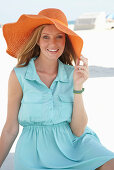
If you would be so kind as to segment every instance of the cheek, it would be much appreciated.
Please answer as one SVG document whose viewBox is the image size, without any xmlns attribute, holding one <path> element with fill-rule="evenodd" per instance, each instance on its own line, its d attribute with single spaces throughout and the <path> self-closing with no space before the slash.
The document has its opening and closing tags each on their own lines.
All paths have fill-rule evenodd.
<svg viewBox="0 0 114 170">
<path fill-rule="evenodd" d="M 43 49 L 47 47 L 47 43 L 41 41 L 40 40 L 38 44 L 41 50 L 42 49 Z"/>
<path fill-rule="evenodd" d="M 59 42 L 59 46 L 64 49 L 65 45 L 65 40 L 63 40 Z"/>
<path fill-rule="evenodd" d="M 62 41 L 62 45 L 65 46 L 65 41 Z"/>
</svg>

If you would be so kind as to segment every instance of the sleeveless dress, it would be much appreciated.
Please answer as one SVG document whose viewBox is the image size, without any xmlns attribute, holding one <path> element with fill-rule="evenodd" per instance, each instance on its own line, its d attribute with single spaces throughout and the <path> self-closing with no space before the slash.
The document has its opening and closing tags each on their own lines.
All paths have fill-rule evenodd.
<svg viewBox="0 0 114 170">
<path fill-rule="evenodd" d="M 73 76 L 74 66 L 63 64 L 58 58 L 58 74 L 49 88 L 41 81 L 36 71 L 34 60 L 38 57 L 33 57 L 30 61 L 28 65 L 20 68 L 14 67 L 15 72 L 23 91 L 23 96 L 18 116 L 19 123 L 23 128 L 22 132 L 17 142 L 15 150 L 14 159 L 14 164 L 15 170 L 40 170 L 44 169 L 59 170 L 63 169 L 88 170 L 94 170 L 102 165 L 108 161 L 114 158 L 114 153 L 110 151 L 102 145 L 96 133 L 91 129 L 87 126 L 83 134 L 79 137 L 74 134 L 71 129 L 69 124 L 72 116 L 74 95 L 73 92 Z"/>
</svg>

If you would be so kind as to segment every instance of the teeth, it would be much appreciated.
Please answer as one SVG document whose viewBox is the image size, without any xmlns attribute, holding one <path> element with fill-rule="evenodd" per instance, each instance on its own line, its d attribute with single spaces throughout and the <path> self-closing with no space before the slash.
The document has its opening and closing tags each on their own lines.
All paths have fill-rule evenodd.
<svg viewBox="0 0 114 170">
<path fill-rule="evenodd" d="M 49 50 L 48 48 L 48 51 L 51 51 L 54 52 L 58 50 Z"/>
</svg>

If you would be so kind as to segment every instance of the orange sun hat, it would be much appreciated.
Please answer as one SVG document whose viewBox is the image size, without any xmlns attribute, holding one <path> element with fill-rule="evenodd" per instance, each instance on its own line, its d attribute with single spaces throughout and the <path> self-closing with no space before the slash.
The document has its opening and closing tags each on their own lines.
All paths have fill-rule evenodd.
<svg viewBox="0 0 114 170">
<path fill-rule="evenodd" d="M 16 59 L 18 51 L 24 43 L 29 37 L 34 30 L 36 28 L 41 25 L 46 24 L 53 24 L 57 27 L 56 28 L 63 32 L 67 34 L 72 44 L 74 51 L 76 54 L 78 58 L 80 58 L 83 45 L 83 41 L 81 37 L 79 36 L 74 32 L 70 29 L 68 28 L 68 24 L 67 19 L 65 15 L 61 10 L 54 8 L 48 8 L 41 11 L 36 15 L 32 15 L 26 14 L 21 15 L 17 22 L 4 24 L 2 28 L 3 32 L 3 35 L 6 41 L 7 45 L 7 47 L 6 52 L 13 57 L 15 57 Z"/>
</svg>

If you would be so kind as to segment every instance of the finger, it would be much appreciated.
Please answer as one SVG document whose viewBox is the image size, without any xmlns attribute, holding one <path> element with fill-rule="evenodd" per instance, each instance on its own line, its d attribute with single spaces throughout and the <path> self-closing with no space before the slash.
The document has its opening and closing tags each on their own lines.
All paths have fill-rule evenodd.
<svg viewBox="0 0 114 170">
<path fill-rule="evenodd" d="M 79 72 L 84 73 L 88 75 L 89 75 L 89 70 L 87 69 L 78 69 L 75 71 Z"/>
<path fill-rule="evenodd" d="M 84 70 L 88 71 L 88 67 L 87 66 L 79 65 L 80 66 L 75 66 L 76 69 L 80 70 Z"/>
<path fill-rule="evenodd" d="M 83 61 L 83 65 L 86 66 L 88 66 L 88 59 L 83 56 L 80 57 L 81 61 Z"/>
<path fill-rule="evenodd" d="M 89 73 L 84 71 L 85 70 L 77 70 L 77 72 L 82 74 L 84 76 L 84 80 L 85 79 L 89 78 Z"/>
<path fill-rule="evenodd" d="M 85 74 L 89 74 L 89 72 L 85 70 L 77 70 L 77 72 L 84 73 Z"/>
</svg>

